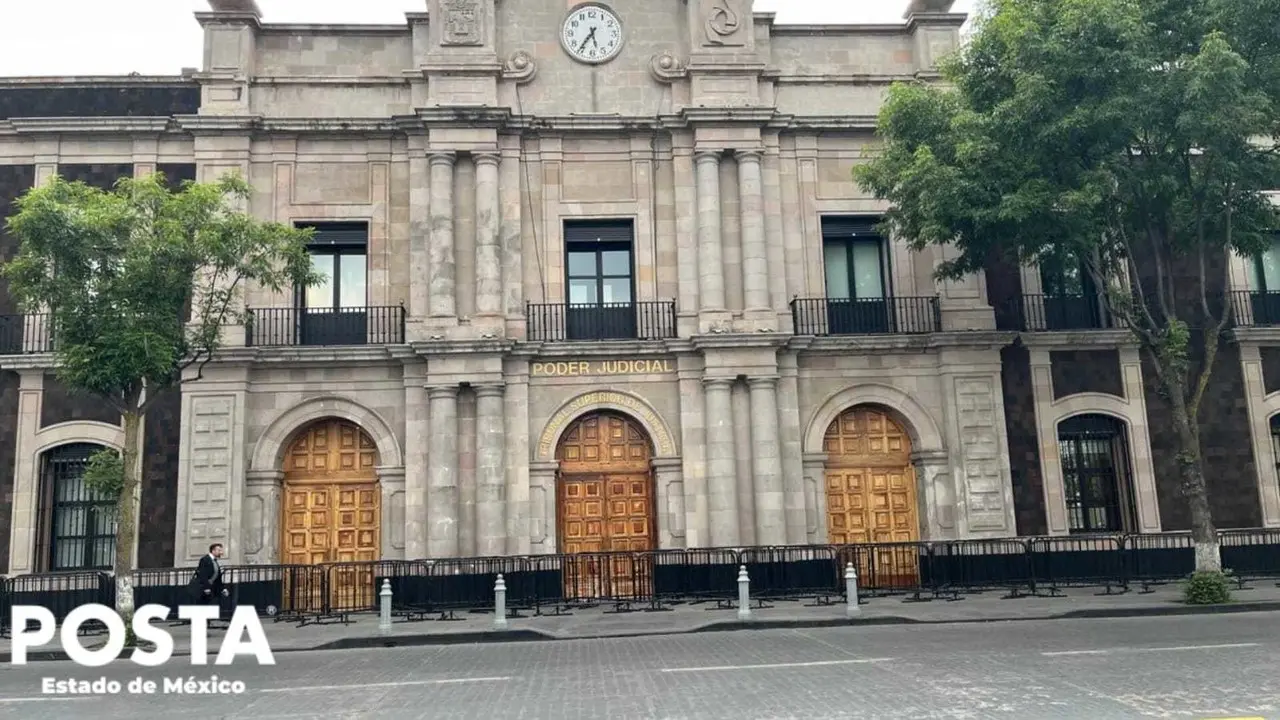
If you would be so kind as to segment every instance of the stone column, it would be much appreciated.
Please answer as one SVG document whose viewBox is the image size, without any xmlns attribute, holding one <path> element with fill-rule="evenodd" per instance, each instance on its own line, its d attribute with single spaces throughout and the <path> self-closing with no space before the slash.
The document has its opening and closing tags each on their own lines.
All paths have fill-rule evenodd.
<svg viewBox="0 0 1280 720">
<path fill-rule="evenodd" d="M 696 154 L 698 266 L 700 311 L 722 311 L 726 308 L 722 253 L 720 165 L 720 153 L 715 151 L 707 151 Z"/>
<path fill-rule="evenodd" d="M 453 190 L 456 155 L 452 152 L 434 152 L 429 155 L 431 181 L 430 186 L 428 305 L 431 318 L 456 318 L 456 272 L 454 238 L 454 195 Z"/>
<path fill-rule="evenodd" d="M 281 508 L 284 474 L 281 470 L 246 471 L 245 496 L 243 504 L 244 517 L 241 535 L 242 539 L 241 556 L 248 565 L 268 565 L 281 563 L 279 543 Z"/>
<path fill-rule="evenodd" d="M 682 549 L 686 547 L 686 514 L 683 480 L 683 464 L 681 458 L 659 458 L 652 461 L 656 488 L 658 533 L 658 549 Z"/>
<path fill-rule="evenodd" d="M 406 475 L 404 467 L 376 467 L 381 493 L 381 560 L 396 560 L 413 559 L 405 557 L 406 545 L 406 499 L 405 495 Z"/>
<path fill-rule="evenodd" d="M 749 379 L 755 499 L 755 534 L 757 545 L 786 545 L 787 533 L 780 452 L 777 391 L 778 377 L 760 377 Z"/>
<path fill-rule="evenodd" d="M 427 504 L 428 486 L 427 444 L 430 438 L 427 396 L 425 385 L 426 363 L 406 364 L 404 371 L 405 417 L 405 435 L 404 452 L 405 474 L 404 486 L 405 494 L 404 508 L 405 516 L 405 558 L 410 559 L 420 559 L 428 557 L 428 508 Z"/>
<path fill-rule="evenodd" d="M 559 466 L 558 462 L 550 461 L 529 463 L 530 496 L 529 509 L 529 519 L 531 554 L 553 554 L 557 552 L 556 503 L 556 476 Z"/>
<path fill-rule="evenodd" d="M 422 140 L 420 136 L 410 136 L 409 182 L 409 278 L 409 319 L 419 322 L 429 314 L 428 295 L 428 283 L 424 281 L 430 274 L 429 250 L 430 224 L 430 166 L 425 152 L 421 146 Z"/>
<path fill-rule="evenodd" d="M 704 382 L 706 403 L 706 442 L 710 533 L 711 547 L 731 547 L 739 544 L 739 523 L 737 503 L 737 482 L 735 456 L 734 421 L 731 402 L 731 378 L 705 378 Z"/>
<path fill-rule="evenodd" d="M 476 233 L 475 246 L 475 311 L 478 316 L 499 316 L 503 314 L 503 261 L 500 243 L 501 210 L 499 178 L 499 154 L 482 152 L 474 155 L 476 169 L 475 192 Z"/>
<path fill-rule="evenodd" d="M 477 406 L 476 419 L 477 551 L 480 556 L 500 556 L 506 552 L 506 523 L 505 500 L 506 472 L 504 387 L 500 385 L 483 385 L 476 388 Z"/>
<path fill-rule="evenodd" d="M 826 453 L 804 453 L 802 462 L 806 500 L 807 532 L 810 544 L 827 544 L 829 540 L 827 521 L 826 482 L 825 475 Z"/>
<path fill-rule="evenodd" d="M 457 433 L 458 411 L 458 386 L 437 386 L 428 388 L 430 420 L 432 431 L 429 435 L 427 506 L 428 530 L 427 556 L 435 558 L 457 557 L 459 549 L 459 502 Z"/>
<path fill-rule="evenodd" d="M 788 545 L 801 545 L 808 542 L 808 522 L 806 512 L 806 497 L 803 464 L 803 446 L 799 402 L 797 359 L 795 353 L 783 352 L 778 355 L 779 380 L 778 384 L 779 436 Z"/>
<path fill-rule="evenodd" d="M 508 360 L 504 371 L 506 386 L 504 397 L 506 432 L 505 446 L 507 458 L 506 471 L 507 488 L 505 497 L 507 553 L 511 555 L 531 555 L 530 513 L 530 488 L 529 465 L 530 459 L 528 362 L 522 358 L 517 360 Z"/>
<path fill-rule="evenodd" d="M 740 197 L 744 312 L 764 314 L 770 312 L 770 294 L 768 254 L 765 231 L 763 180 L 761 162 L 761 152 L 757 150 L 745 150 L 737 152 Z"/>
</svg>

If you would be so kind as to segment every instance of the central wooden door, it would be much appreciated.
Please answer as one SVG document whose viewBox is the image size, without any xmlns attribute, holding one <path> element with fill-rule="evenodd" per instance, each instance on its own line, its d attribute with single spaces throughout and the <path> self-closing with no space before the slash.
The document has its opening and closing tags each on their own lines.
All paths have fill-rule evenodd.
<svg viewBox="0 0 1280 720">
<path fill-rule="evenodd" d="M 651 451 L 647 435 L 633 420 L 610 412 L 583 416 L 565 431 L 559 445 L 558 517 L 560 548 L 564 554 L 587 554 L 611 552 L 642 552 L 654 549 L 656 532 L 654 485 L 650 467 Z M 630 556 L 598 556 L 572 560 L 566 563 L 565 592 L 572 599 L 644 597 L 651 591 L 651 577 L 646 564 L 637 562 Z"/>
<path fill-rule="evenodd" d="M 380 489 L 376 476 L 377 450 L 370 437 L 354 424 L 339 420 L 322 420 L 305 429 L 291 445 L 285 459 L 282 554 L 282 563 L 296 565 L 372 562 L 380 558 Z M 331 609 L 355 609 L 373 605 L 373 567 L 367 566 L 329 568 L 328 594 L 316 583 L 308 583 L 306 588 L 297 588 L 291 595 L 297 610 L 320 611 L 326 598 Z"/>
<path fill-rule="evenodd" d="M 827 461 L 825 476 L 829 541 L 837 545 L 912 543 L 919 541 L 919 523 L 914 469 L 911 462 L 910 438 L 904 429 L 883 411 L 866 407 L 856 407 L 842 413 L 830 426 L 824 438 Z M 919 571 L 917 550 L 911 546 L 876 548 L 873 555 L 858 551 L 860 577 L 884 586 L 907 587 L 915 584 Z"/>
</svg>

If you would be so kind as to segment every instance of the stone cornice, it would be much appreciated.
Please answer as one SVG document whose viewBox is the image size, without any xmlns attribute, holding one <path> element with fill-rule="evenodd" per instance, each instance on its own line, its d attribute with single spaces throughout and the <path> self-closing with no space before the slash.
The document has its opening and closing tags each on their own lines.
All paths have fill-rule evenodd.
<svg viewBox="0 0 1280 720">
<path fill-rule="evenodd" d="M 690 341 L 694 350 L 719 349 L 758 348 L 772 348 L 779 349 L 787 346 L 793 337 L 789 334 L 777 333 L 724 333 L 722 334 L 702 334 L 693 336 Z"/>
<path fill-rule="evenodd" d="M 363 346 L 295 346 L 273 347 L 224 347 L 215 354 L 214 361 L 220 364 L 278 364 L 303 365 L 326 364 L 354 365 L 363 363 L 380 364 L 410 356 L 404 350 L 404 346 L 384 345 L 367 345 Z"/>
<path fill-rule="evenodd" d="M 1013 332 L 979 330 L 973 331 L 940 332 L 925 334 L 902 334 L 831 336 L 798 336 L 791 338 L 787 345 L 788 349 L 799 352 L 872 353 L 919 352 L 948 349 L 997 350 L 1007 346 L 1013 342 L 1017 334 Z"/>
<path fill-rule="evenodd" d="M 676 352 L 667 341 L 657 340 L 616 340 L 610 341 L 557 342 L 520 342 L 514 345 L 510 353 L 512 357 L 531 358 L 604 357 L 658 355 L 669 355 Z"/>
<path fill-rule="evenodd" d="M 10 118 L 6 124 L 19 134 L 139 134 L 143 133 L 160 134 L 176 128 L 171 117 L 56 117 L 34 118 Z"/>
<path fill-rule="evenodd" d="M 52 353 L 29 353 L 16 355 L 0 355 L 0 369 L 15 371 L 28 370 L 51 369 L 57 366 L 56 354 Z"/>
<path fill-rule="evenodd" d="M 1023 347 L 1038 349 L 1074 349 L 1138 347 L 1138 339 L 1128 329 L 1109 329 L 1103 330 L 1037 331 L 1025 331 L 1017 334 Z"/>
<path fill-rule="evenodd" d="M 409 347 L 415 356 L 426 358 L 433 355 L 475 355 L 479 354 L 498 355 L 509 354 L 515 345 L 514 340 L 494 339 L 420 341 L 411 343 Z"/>
<path fill-rule="evenodd" d="M 917 12 L 909 15 L 906 20 L 905 28 L 899 27 L 911 33 L 921 26 L 938 26 L 959 28 L 964 25 L 968 18 L 967 14 L 943 12 Z"/>
<path fill-rule="evenodd" d="M 1240 344 L 1261 345 L 1280 345 L 1280 326 L 1258 326 L 1254 327 L 1237 327 L 1230 332 L 1230 337 Z"/>
<path fill-rule="evenodd" d="M 192 78 L 186 75 L 158 76 L 125 75 L 123 76 L 46 76 L 0 77 L 0 89 L 31 88 L 104 87 L 124 87 L 150 85 L 173 86 L 185 86 L 190 87 L 195 85 Z"/>
</svg>

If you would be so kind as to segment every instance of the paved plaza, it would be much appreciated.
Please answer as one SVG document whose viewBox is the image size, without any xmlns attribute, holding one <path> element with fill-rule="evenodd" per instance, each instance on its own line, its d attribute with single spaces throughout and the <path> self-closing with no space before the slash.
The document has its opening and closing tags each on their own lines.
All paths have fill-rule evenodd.
<svg viewBox="0 0 1280 720">
<path fill-rule="evenodd" d="M 1280 626 L 1271 612 L 1225 615 L 788 629 L 633 638 L 280 653 L 277 666 L 263 670 L 250 660 L 230 667 L 191 667 L 182 661 L 159 671 L 119 662 L 102 669 L 77 668 L 66 663 L 36 663 L 0 672 L 0 718 L 173 718 L 196 712 L 207 718 L 478 718 L 616 719 L 685 718 L 703 720 L 757 718 L 926 718 L 969 719 L 1280 718 Z M 131 678 L 210 677 L 245 683 L 243 694 L 226 696 L 177 695 L 86 697 L 41 695 L 42 678 L 93 680 L 101 676 L 127 684 Z"/>
</svg>

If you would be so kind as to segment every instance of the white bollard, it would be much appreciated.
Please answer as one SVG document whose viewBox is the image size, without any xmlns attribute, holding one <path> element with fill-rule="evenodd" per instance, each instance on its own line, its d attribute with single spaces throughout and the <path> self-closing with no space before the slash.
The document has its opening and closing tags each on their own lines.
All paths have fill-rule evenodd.
<svg viewBox="0 0 1280 720">
<path fill-rule="evenodd" d="M 739 620 L 749 620 L 751 617 L 751 613 L 749 596 L 750 592 L 749 586 L 750 582 L 746 567 L 742 564 L 738 576 L 738 609 L 737 616 Z"/>
<path fill-rule="evenodd" d="M 846 617 L 851 618 L 856 617 L 860 615 L 857 581 L 857 572 L 852 562 L 846 564 L 845 576 L 847 600 L 846 609 Z"/>
<path fill-rule="evenodd" d="M 506 629 L 508 626 L 506 602 L 506 587 L 504 578 L 502 574 L 498 574 L 494 589 L 495 597 L 495 608 L 494 629 L 499 630 Z"/>
<path fill-rule="evenodd" d="M 390 633 L 392 624 L 391 621 L 391 610 L 392 592 L 389 579 L 385 579 L 380 592 L 380 612 L 379 629 L 380 633 Z"/>
</svg>

